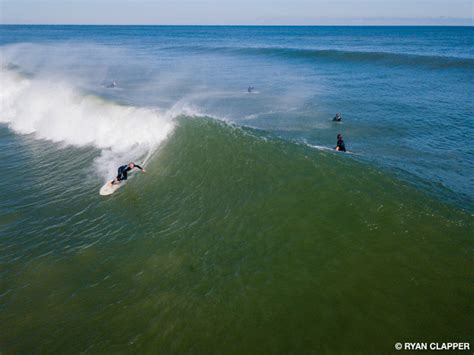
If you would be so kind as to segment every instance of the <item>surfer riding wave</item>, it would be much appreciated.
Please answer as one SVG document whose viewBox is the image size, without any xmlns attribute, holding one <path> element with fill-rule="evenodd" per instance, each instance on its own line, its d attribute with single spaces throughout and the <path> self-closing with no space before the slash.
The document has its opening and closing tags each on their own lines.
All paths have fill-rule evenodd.
<svg viewBox="0 0 474 355">
<path fill-rule="evenodd" d="M 141 170 L 141 171 L 145 173 L 147 171 L 146 170 L 137 164 L 133 163 L 135 162 L 130 162 L 129 164 L 121 166 L 118 169 L 118 173 L 116 178 L 112 181 L 112 185 L 120 183 L 123 180 L 127 180 L 128 176 L 128 172 L 129 172 L 135 168 L 137 168 Z"/>
</svg>

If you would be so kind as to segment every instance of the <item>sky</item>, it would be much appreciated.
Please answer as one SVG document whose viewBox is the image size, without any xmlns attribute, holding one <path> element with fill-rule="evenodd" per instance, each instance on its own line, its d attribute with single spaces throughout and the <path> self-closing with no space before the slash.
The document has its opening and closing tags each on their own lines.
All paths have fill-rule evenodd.
<svg viewBox="0 0 474 355">
<path fill-rule="evenodd" d="M 207 25 L 211 24 L 224 25 L 369 25 L 473 25 L 474 0 L 294 0 L 0 0 L 0 23 L 5 24 L 130 24 L 183 25 L 188 24 Z"/>
</svg>

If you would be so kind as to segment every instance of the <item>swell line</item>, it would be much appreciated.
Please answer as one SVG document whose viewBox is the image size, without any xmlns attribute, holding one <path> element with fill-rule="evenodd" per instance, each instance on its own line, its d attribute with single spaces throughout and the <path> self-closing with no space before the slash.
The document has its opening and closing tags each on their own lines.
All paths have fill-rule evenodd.
<svg viewBox="0 0 474 355">
<path fill-rule="evenodd" d="M 291 59 L 314 60 L 332 60 L 356 62 L 367 63 L 376 63 L 394 66 L 421 66 L 434 69 L 452 68 L 465 69 L 474 69 L 474 58 L 453 57 L 445 56 L 435 56 L 412 54 L 385 52 L 353 51 L 325 49 L 307 49 L 295 48 L 273 47 L 217 47 L 195 46 L 188 46 L 186 47 L 166 47 L 163 49 L 178 50 L 185 50 L 196 54 L 203 53 L 219 53 L 233 55 L 251 55 Z"/>
</svg>

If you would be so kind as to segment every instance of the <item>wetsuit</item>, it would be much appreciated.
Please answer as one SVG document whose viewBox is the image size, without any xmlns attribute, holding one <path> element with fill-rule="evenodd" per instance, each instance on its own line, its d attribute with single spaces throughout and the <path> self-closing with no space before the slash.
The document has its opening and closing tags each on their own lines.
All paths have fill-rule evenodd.
<svg viewBox="0 0 474 355">
<path fill-rule="evenodd" d="M 339 147 L 339 151 L 347 152 L 346 151 L 345 144 L 343 140 L 342 139 L 338 139 L 336 148 Z"/>
<path fill-rule="evenodd" d="M 118 168 L 118 174 L 116 178 L 117 181 L 127 180 L 128 175 L 127 177 L 128 172 L 132 170 L 128 165 L 123 165 Z M 136 164 L 135 163 L 134 167 L 142 170 L 144 169 L 140 166 Z"/>
</svg>

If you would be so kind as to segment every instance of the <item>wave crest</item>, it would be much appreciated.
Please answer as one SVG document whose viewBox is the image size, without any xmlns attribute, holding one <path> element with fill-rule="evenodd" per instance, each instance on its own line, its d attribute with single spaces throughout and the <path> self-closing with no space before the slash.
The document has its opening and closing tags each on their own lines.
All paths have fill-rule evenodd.
<svg viewBox="0 0 474 355">
<path fill-rule="evenodd" d="M 165 111 L 155 108 L 125 106 L 90 95 L 86 95 L 67 83 L 42 80 L 24 76 L 6 66 L 2 66 L 0 73 L 2 88 L 0 92 L 0 122 L 8 125 L 13 131 L 23 134 L 33 134 L 38 138 L 78 146 L 95 146 L 101 150 L 101 155 L 97 160 L 99 172 L 106 178 L 110 178 L 119 164 L 133 160 L 146 158 L 162 143 L 173 130 L 175 123 L 173 118 L 184 113 L 193 114 L 181 106 Z"/>
</svg>

